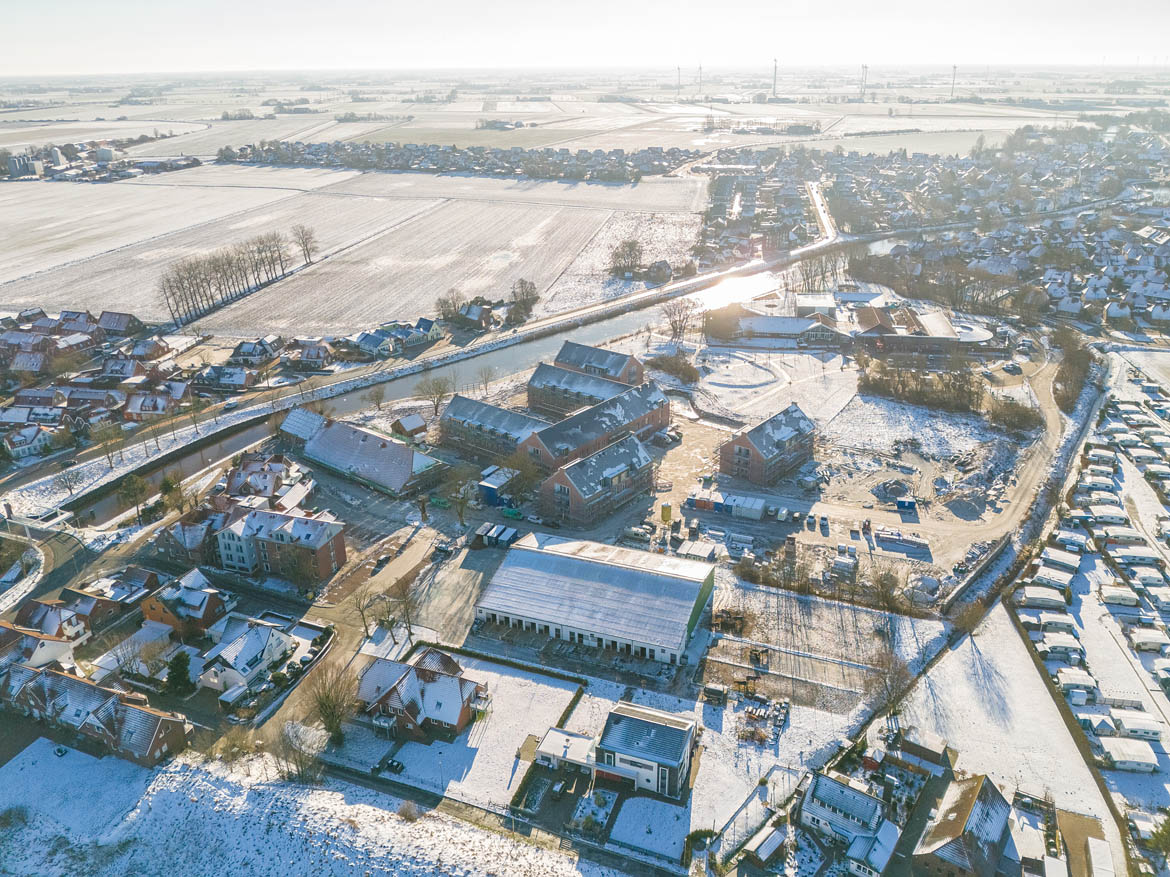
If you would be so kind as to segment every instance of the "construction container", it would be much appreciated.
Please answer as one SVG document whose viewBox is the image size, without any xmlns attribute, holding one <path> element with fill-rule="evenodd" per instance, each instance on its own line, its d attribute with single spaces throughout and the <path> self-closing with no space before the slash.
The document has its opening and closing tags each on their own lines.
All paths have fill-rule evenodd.
<svg viewBox="0 0 1170 877">
<path fill-rule="evenodd" d="M 661 506 L 661 519 L 663 523 L 670 523 L 672 516 L 672 507 L 670 503 L 663 503 Z"/>
</svg>

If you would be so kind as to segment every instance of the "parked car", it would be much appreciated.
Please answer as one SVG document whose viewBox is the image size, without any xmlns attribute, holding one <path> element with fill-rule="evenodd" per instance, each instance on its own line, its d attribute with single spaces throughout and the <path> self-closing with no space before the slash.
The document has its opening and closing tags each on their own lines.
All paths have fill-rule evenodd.
<svg viewBox="0 0 1170 877">
<path fill-rule="evenodd" d="M 536 515 L 528 515 L 526 519 L 528 522 L 537 525 L 542 525 L 544 522 L 540 516 Z"/>
<path fill-rule="evenodd" d="M 223 411 L 230 411 L 234 410 L 239 407 L 239 402 L 236 400 L 232 400 L 225 403 L 223 407 Z"/>
</svg>

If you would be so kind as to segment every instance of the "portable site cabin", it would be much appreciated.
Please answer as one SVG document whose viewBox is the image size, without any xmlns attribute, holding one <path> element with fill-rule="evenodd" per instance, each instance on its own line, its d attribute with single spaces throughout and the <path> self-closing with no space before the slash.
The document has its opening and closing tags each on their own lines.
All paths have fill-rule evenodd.
<svg viewBox="0 0 1170 877">
<path fill-rule="evenodd" d="M 1061 692 L 1067 694 L 1077 690 L 1096 696 L 1098 689 L 1096 681 L 1092 675 L 1081 668 L 1063 667 L 1057 671 L 1057 682 Z"/>
<path fill-rule="evenodd" d="M 1092 515 L 1094 523 L 1098 525 L 1113 526 L 1128 526 L 1130 522 L 1129 518 L 1121 508 L 1114 506 L 1106 506 L 1097 504 L 1089 506 L 1088 511 Z"/>
<path fill-rule="evenodd" d="M 1066 604 L 1062 593 L 1055 588 L 1039 585 L 1028 585 L 1021 588 L 1016 592 L 1015 599 L 1017 605 L 1031 608 L 1061 610 L 1065 610 Z"/>
<path fill-rule="evenodd" d="M 1128 453 L 1133 462 L 1140 467 L 1148 466 L 1154 464 L 1161 463 L 1163 458 L 1159 453 L 1150 448 L 1142 446 L 1129 448 Z"/>
<path fill-rule="evenodd" d="M 1106 526 L 1100 532 L 1099 538 L 1104 545 L 1146 545 L 1146 539 L 1138 530 L 1129 526 Z"/>
<path fill-rule="evenodd" d="M 1074 576 L 1070 572 L 1041 565 L 1033 575 L 1033 583 L 1040 585 L 1045 585 L 1062 590 L 1070 587 Z"/>
<path fill-rule="evenodd" d="M 1146 596 L 1158 611 L 1165 611 L 1170 610 L 1170 586 L 1162 585 L 1157 586 L 1147 586 L 1146 592 Z"/>
<path fill-rule="evenodd" d="M 1112 586 L 1100 586 L 1099 593 L 1101 602 L 1110 605 L 1133 607 L 1138 606 L 1140 602 L 1137 594 L 1129 587 L 1114 585 Z"/>
<path fill-rule="evenodd" d="M 1108 759 L 1116 770 L 1151 773 L 1157 770 L 1158 764 L 1156 755 L 1148 742 L 1128 737 L 1107 737 L 1100 740 L 1101 745 Z"/>
<path fill-rule="evenodd" d="M 1162 725 L 1149 713 L 1135 710 L 1111 709 L 1110 715 L 1116 727 L 1119 736 L 1145 740 L 1156 741 L 1160 740 L 1162 736 Z"/>
<path fill-rule="evenodd" d="M 1139 652 L 1154 652 L 1161 653 L 1170 646 L 1170 638 L 1165 631 L 1156 628 L 1138 627 L 1131 627 L 1126 634 L 1133 649 Z"/>
<path fill-rule="evenodd" d="M 1076 627 L 1075 623 L 1071 616 L 1066 613 L 1059 613 L 1048 611 L 1039 612 L 1040 629 L 1046 634 L 1052 632 L 1071 634 L 1075 635 Z"/>
<path fill-rule="evenodd" d="M 1108 478 L 1112 478 L 1114 474 L 1114 468 L 1112 464 L 1100 464 L 1092 463 L 1086 467 L 1084 471 L 1090 475 L 1095 477 Z"/>
<path fill-rule="evenodd" d="M 1041 561 L 1043 565 L 1073 573 L 1078 570 L 1082 559 L 1080 555 L 1052 547 L 1045 547 L 1041 554 Z"/>
<path fill-rule="evenodd" d="M 1088 547 L 1088 540 L 1085 534 L 1069 530 L 1061 530 L 1053 535 L 1053 541 L 1065 551 L 1070 552 L 1085 553 Z"/>
<path fill-rule="evenodd" d="M 1165 562 L 1161 555 L 1149 547 L 1136 545 L 1116 546 L 1106 546 L 1105 551 L 1116 564 L 1129 567 L 1134 566 L 1155 566 L 1159 568 L 1164 568 Z"/>
<path fill-rule="evenodd" d="M 1135 566 L 1127 569 L 1125 573 L 1131 583 L 1135 583 L 1147 587 L 1158 587 L 1166 584 L 1166 580 L 1161 570 L 1154 567 L 1142 566 Z"/>
<path fill-rule="evenodd" d="M 1079 665 L 1083 659 L 1083 648 L 1074 635 L 1066 633 L 1052 632 L 1054 633 L 1045 633 L 1037 644 L 1037 650 L 1044 659 L 1061 660 L 1073 665 Z"/>
</svg>

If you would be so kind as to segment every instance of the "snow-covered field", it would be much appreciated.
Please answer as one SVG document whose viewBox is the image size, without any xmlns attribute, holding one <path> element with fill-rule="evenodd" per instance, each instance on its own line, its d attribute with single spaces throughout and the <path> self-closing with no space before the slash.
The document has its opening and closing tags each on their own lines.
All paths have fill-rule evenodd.
<svg viewBox="0 0 1170 877">
<path fill-rule="evenodd" d="M 697 214 L 672 213 L 614 212 L 596 232 L 577 256 L 542 295 L 535 316 L 544 316 L 584 306 L 644 289 L 651 285 L 643 281 L 627 281 L 614 278 L 609 271 L 612 250 L 624 240 L 635 239 L 642 243 L 645 263 L 666 259 L 677 269 L 690 259 L 690 249 L 697 239 L 701 221 Z"/>
<path fill-rule="evenodd" d="M 907 697 L 900 722 L 942 736 L 959 754 L 958 767 L 965 771 L 986 773 L 1002 786 L 1051 792 L 1058 807 L 1108 820 L 1108 811 L 1072 738 L 1001 603 L 990 612 L 973 637 L 965 637 L 922 678 Z"/>
<path fill-rule="evenodd" d="M 826 437 L 832 442 L 852 447 L 888 453 L 893 451 L 895 443 L 917 440 L 924 455 L 944 457 L 968 452 L 1004 436 L 981 418 L 975 416 L 933 411 L 929 409 L 875 396 L 859 395 L 841 410 L 826 428 Z"/>
<path fill-rule="evenodd" d="M 362 874 L 427 875 L 488 875 L 617 877 L 619 873 L 430 812 L 412 822 L 397 815 L 401 802 L 391 796 L 332 780 L 319 787 L 296 786 L 279 780 L 271 760 L 260 758 L 230 766 L 185 755 L 154 772 L 113 757 L 97 760 L 71 750 L 58 759 L 48 741 L 40 738 L 0 770 L 0 814 L 22 806 L 26 820 L 16 815 L 0 846 L 0 872 L 16 874 L 169 877 L 191 877 L 213 873 L 282 877 L 291 874 L 338 875 Z"/>
</svg>

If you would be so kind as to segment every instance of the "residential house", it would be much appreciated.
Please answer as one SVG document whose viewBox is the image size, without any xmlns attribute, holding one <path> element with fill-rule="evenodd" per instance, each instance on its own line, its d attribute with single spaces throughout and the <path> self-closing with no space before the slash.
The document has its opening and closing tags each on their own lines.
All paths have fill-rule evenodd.
<svg viewBox="0 0 1170 877">
<path fill-rule="evenodd" d="M 26 665 L 15 665 L 0 673 L 0 698 L 8 707 L 42 722 L 70 730 L 99 744 L 116 755 L 146 766 L 153 766 L 184 749 L 192 729 L 181 714 L 160 711 L 149 707 L 144 695 L 106 688 L 75 675 L 50 668 L 35 669 Z"/>
<path fill-rule="evenodd" d="M 223 518 L 210 513 L 206 510 L 200 509 L 183 516 L 177 521 L 161 529 L 154 541 L 155 550 L 163 557 L 175 563 L 188 566 L 214 562 L 216 558 L 214 535 Z"/>
<path fill-rule="evenodd" d="M 97 322 L 98 326 L 109 336 L 116 337 L 126 337 L 138 334 L 144 329 L 144 324 L 137 318 L 131 314 L 111 311 L 103 311 Z"/>
<path fill-rule="evenodd" d="M 597 744 L 595 756 L 596 774 L 599 778 L 630 783 L 634 789 L 648 791 L 672 798 L 683 798 L 687 792 L 692 759 L 697 743 L 697 723 L 694 718 L 623 701 L 617 704 L 609 713 Z"/>
<path fill-rule="evenodd" d="M 145 619 L 168 625 L 181 636 L 191 632 L 203 633 L 226 616 L 236 605 L 236 598 L 231 594 L 214 587 L 198 568 L 194 568 L 149 596 L 141 605 Z"/>
<path fill-rule="evenodd" d="M 427 342 L 434 342 L 442 339 L 443 333 L 441 326 L 437 321 L 429 318 L 419 318 L 415 326 L 416 331 L 424 336 Z"/>
<path fill-rule="evenodd" d="M 450 737 L 462 732 L 486 703 L 488 696 L 487 685 L 467 678 L 457 661 L 449 655 L 431 647 L 426 647 L 402 663 L 381 658 L 374 659 L 363 671 L 359 681 L 358 698 L 364 714 L 370 716 L 374 724 L 392 736 L 427 741 L 434 735 Z"/>
<path fill-rule="evenodd" d="M 255 370 L 241 366 L 221 365 L 209 365 L 198 371 L 192 379 L 193 385 L 199 389 L 230 393 L 239 393 L 255 385 L 258 380 L 258 374 Z"/>
<path fill-rule="evenodd" d="M 60 601 L 84 620 L 87 630 L 96 632 L 132 610 L 150 593 L 159 586 L 159 577 L 157 573 L 132 564 L 120 571 L 77 586 L 64 588 L 59 595 Z"/>
<path fill-rule="evenodd" d="M 17 663 L 33 668 L 39 668 L 52 665 L 65 666 L 73 666 L 73 641 L 63 636 L 48 635 L 36 630 L 23 628 L 6 621 L 0 621 L 0 678 L 10 665 Z"/>
<path fill-rule="evenodd" d="M 285 341 L 278 335 L 270 334 L 261 338 L 243 341 L 236 345 L 227 361 L 231 365 L 247 366 L 255 368 L 271 365 L 279 358 L 280 352 L 285 348 Z"/>
<path fill-rule="evenodd" d="M 75 645 L 80 645 L 90 638 L 91 634 L 84 618 L 67 606 L 62 600 L 28 599 L 20 605 L 14 619 L 15 626 L 28 630 L 32 630 L 49 637 L 69 639 Z"/>
<path fill-rule="evenodd" d="M 544 470 L 551 472 L 578 458 L 595 453 L 625 434 L 644 436 L 666 428 L 670 422 L 670 402 L 656 383 L 650 381 L 628 389 L 620 395 L 578 412 L 563 420 L 534 432 L 521 441 L 520 448 Z"/>
<path fill-rule="evenodd" d="M 818 772 L 813 774 L 801 803 L 800 821 L 801 825 L 845 846 L 845 857 L 849 871 L 859 877 L 876 877 L 885 870 L 900 836 L 898 827 L 885 817 L 885 809 L 882 800 L 871 793 L 863 781 L 828 773 Z"/>
<path fill-rule="evenodd" d="M 316 485 L 304 470 L 290 458 L 279 454 L 274 455 L 261 452 L 252 452 L 240 455 L 239 461 L 224 478 L 226 494 L 236 498 L 259 497 L 265 500 L 268 507 L 280 511 L 288 511 L 301 505 L 311 494 Z"/>
<path fill-rule="evenodd" d="M 619 395 L 629 387 L 625 383 L 545 363 L 540 363 L 527 383 L 527 400 L 529 409 L 554 418 L 561 418 L 584 407 L 589 407 Z"/>
<path fill-rule="evenodd" d="M 577 460 L 559 469 L 544 481 L 540 489 L 540 512 L 543 517 L 575 527 L 586 528 L 594 526 L 633 499 L 652 490 L 654 482 L 653 460 L 640 441 L 634 435 L 628 435 L 591 455 Z"/>
<path fill-rule="evenodd" d="M 199 686 L 226 693 L 239 687 L 252 688 L 267 679 L 270 665 L 282 661 L 294 651 L 294 640 L 276 623 L 232 612 L 206 630 L 214 644 L 202 657 L 202 669 L 199 675 Z"/>
<path fill-rule="evenodd" d="M 455 319 L 456 322 L 470 328 L 482 331 L 490 328 L 493 323 L 493 308 L 489 305 L 472 304 L 468 303 L 461 306 Z"/>
<path fill-rule="evenodd" d="M 475 400 L 457 394 L 448 402 L 440 420 L 441 444 L 469 457 L 490 461 L 505 459 L 514 453 L 525 439 L 549 425 L 547 421 L 525 414 Z"/>
<path fill-rule="evenodd" d="M 634 386 L 642 384 L 645 379 L 643 366 L 637 358 L 630 354 L 620 353 L 565 340 L 554 361 L 554 365 L 561 368 Z"/>
<path fill-rule="evenodd" d="M 345 525 L 326 511 L 309 514 L 297 510 L 282 512 L 237 507 L 232 513 L 229 523 L 216 533 L 220 567 L 248 574 L 262 573 L 286 577 L 300 584 L 319 583 L 331 577 L 347 560 L 344 536 Z"/>
<path fill-rule="evenodd" d="M 1001 869 L 1001 863 L 1011 837 L 1010 823 L 1011 805 L 991 780 L 982 774 L 970 777 L 952 779 L 913 852 L 911 862 L 912 874 L 934 877 L 994 877 Z M 1018 861 L 1015 869 L 1003 869 L 1005 873 L 1018 873 Z"/>
<path fill-rule="evenodd" d="M 774 484 L 782 475 L 802 465 L 812 458 L 816 427 L 795 402 L 782 411 L 753 427 L 738 432 L 719 447 L 720 472 L 765 486 Z"/>
<path fill-rule="evenodd" d="M 56 432 L 38 424 L 33 424 L 10 431 L 2 437 L 7 453 L 14 459 L 18 460 L 42 455 L 52 450 Z"/>
<path fill-rule="evenodd" d="M 315 371 L 323 370 L 334 361 L 334 351 L 332 346 L 324 341 L 305 345 L 301 347 L 299 354 L 293 362 L 294 366 L 301 369 Z"/>
<path fill-rule="evenodd" d="M 405 496 L 434 487 L 447 469 L 447 465 L 397 439 L 341 421 L 327 420 L 305 444 L 304 453 L 307 458 L 336 473 L 394 497 Z"/>
</svg>

